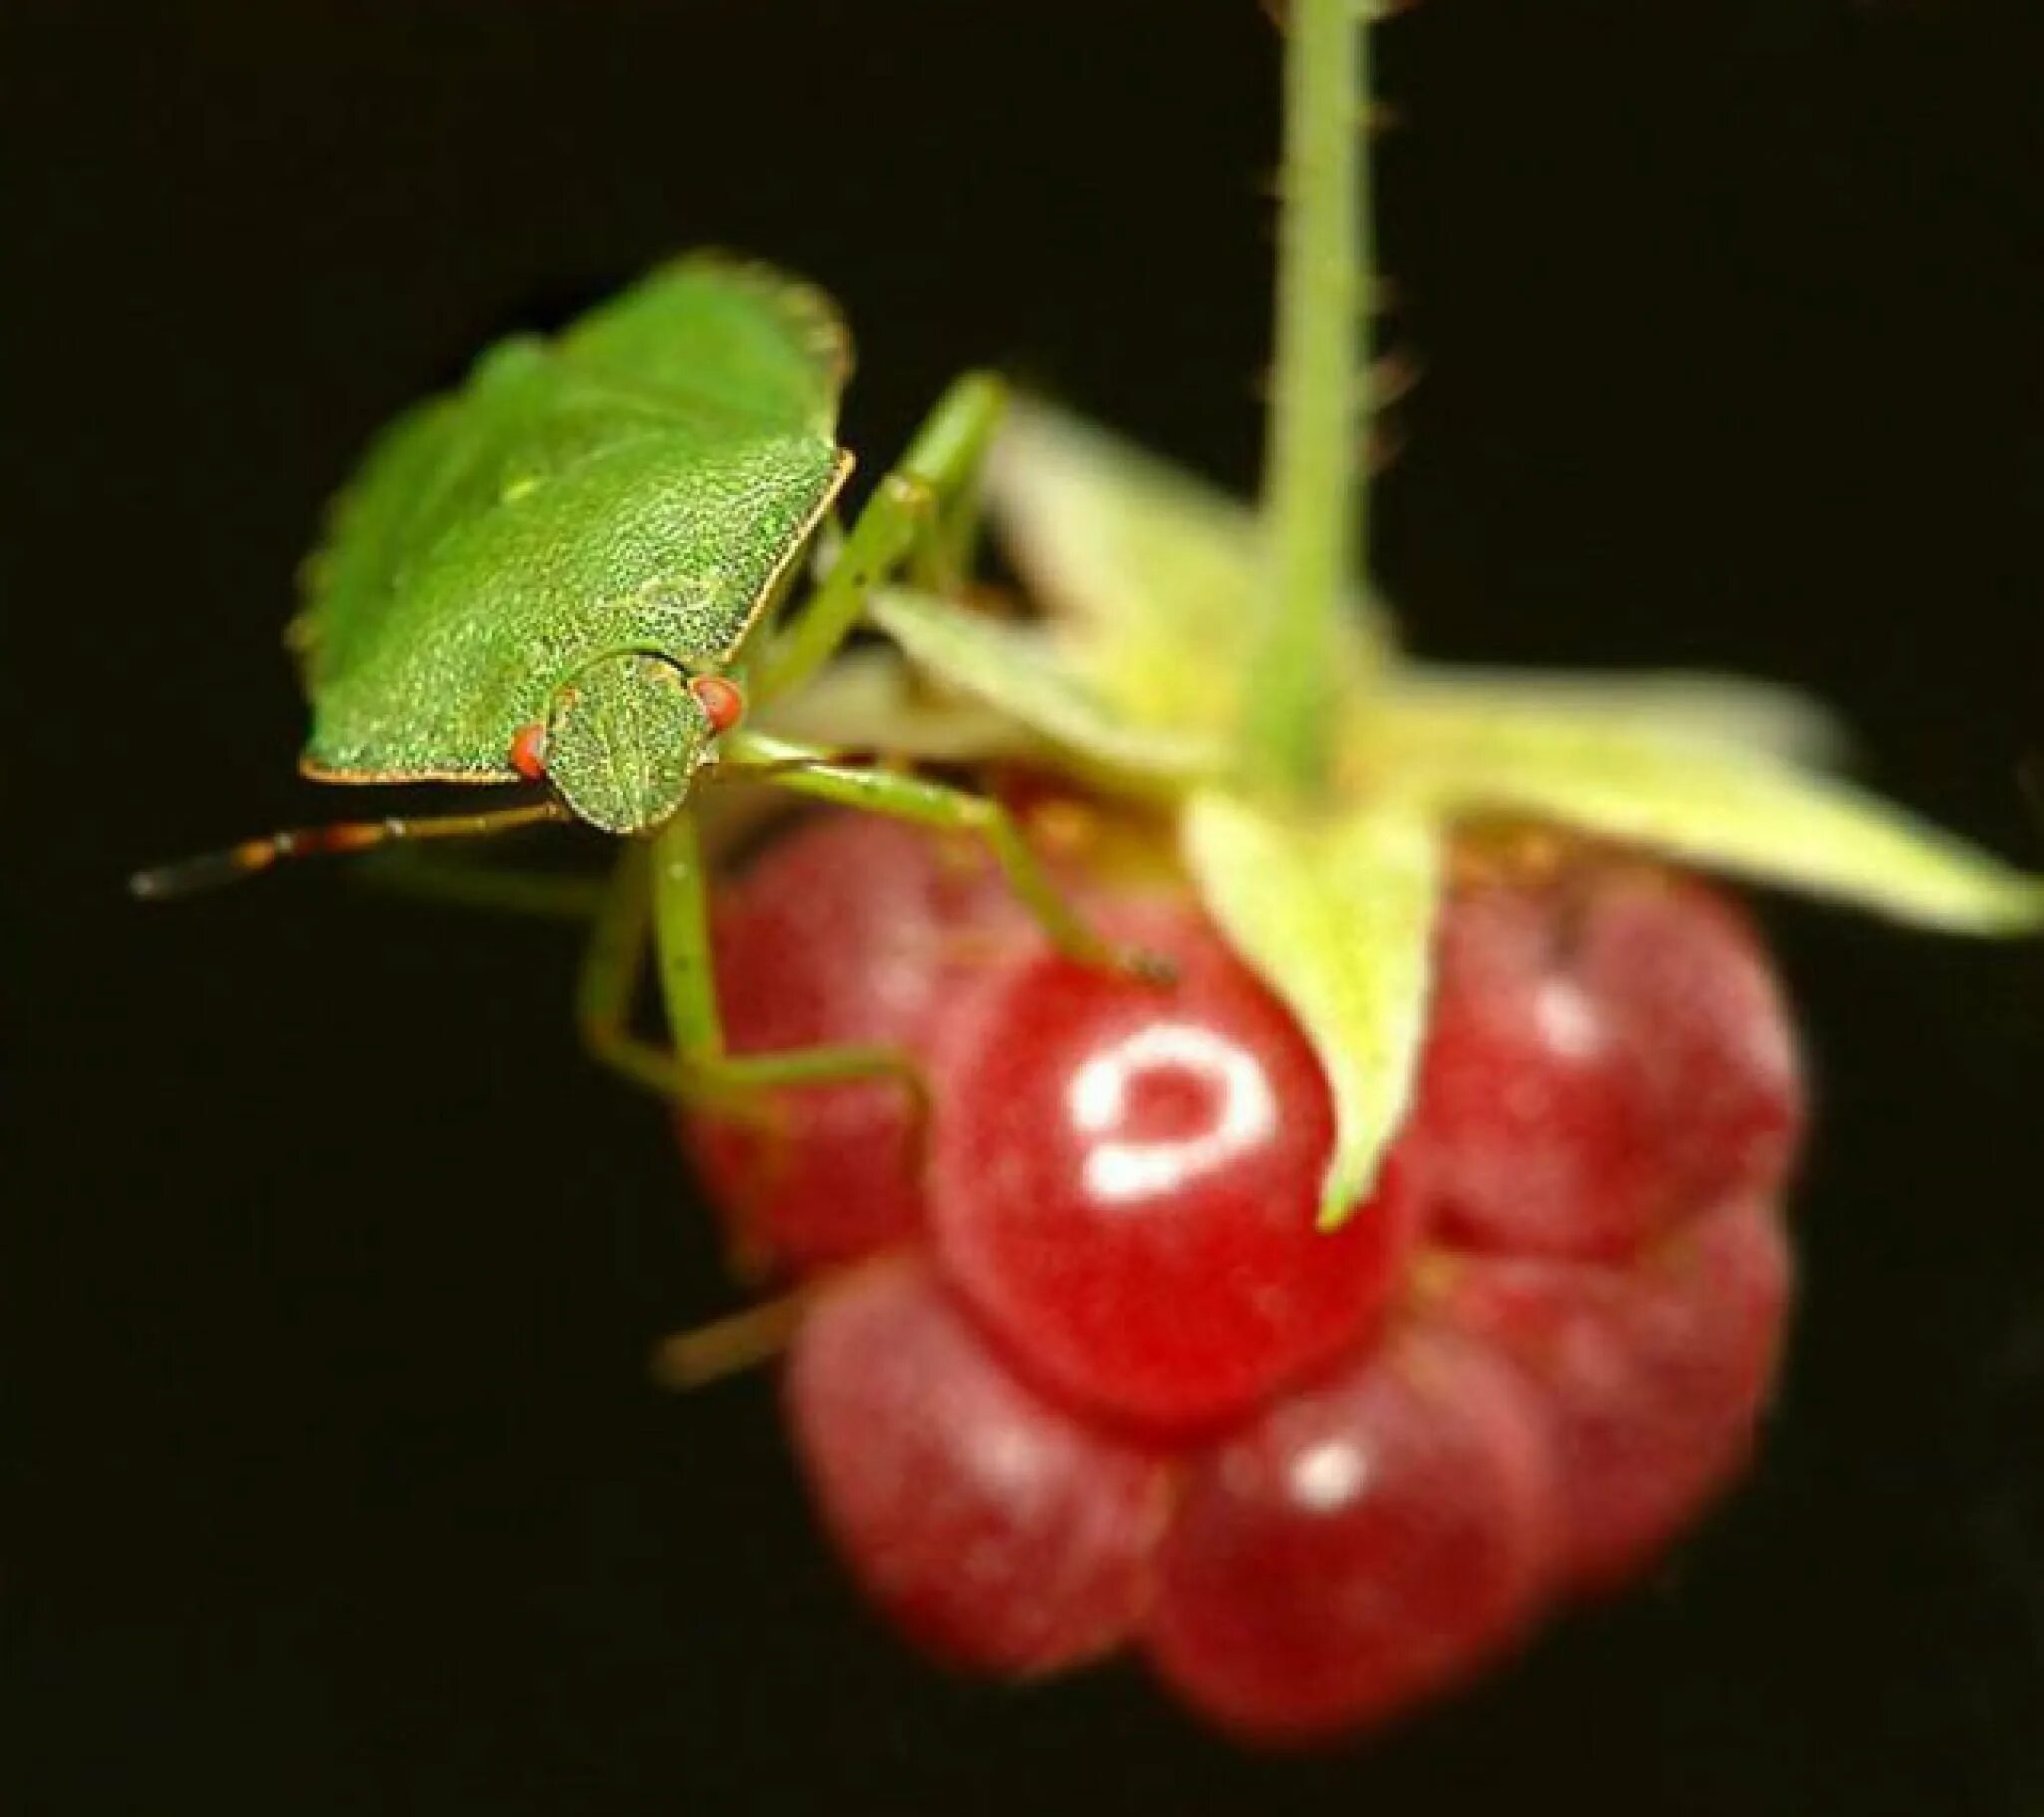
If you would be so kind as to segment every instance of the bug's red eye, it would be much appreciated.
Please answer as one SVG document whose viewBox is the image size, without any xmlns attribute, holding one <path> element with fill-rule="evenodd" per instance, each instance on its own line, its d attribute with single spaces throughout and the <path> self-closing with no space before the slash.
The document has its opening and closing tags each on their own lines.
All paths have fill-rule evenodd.
<svg viewBox="0 0 2044 1817">
<path fill-rule="evenodd" d="M 743 715 L 745 704 L 744 697 L 738 685 L 726 678 L 715 676 L 701 676 L 693 679 L 688 685 L 717 733 L 723 733 L 737 723 Z"/>
<path fill-rule="evenodd" d="M 539 781 L 545 778 L 546 730 L 542 722 L 533 722 L 522 727 L 514 734 L 509 751 L 509 761 L 518 774 L 530 781 Z"/>
</svg>

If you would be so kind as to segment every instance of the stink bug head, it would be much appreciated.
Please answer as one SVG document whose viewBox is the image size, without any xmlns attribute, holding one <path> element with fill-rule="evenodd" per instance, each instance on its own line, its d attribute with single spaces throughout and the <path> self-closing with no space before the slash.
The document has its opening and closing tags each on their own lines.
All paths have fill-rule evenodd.
<svg viewBox="0 0 2044 1817">
<path fill-rule="evenodd" d="M 424 818 L 396 817 L 290 829 L 139 873 L 130 879 L 131 893 L 150 900 L 203 891 L 269 868 L 280 859 L 355 852 L 397 841 L 471 838 L 574 818 L 618 836 L 653 832 L 686 808 L 697 774 L 715 763 L 717 739 L 742 718 L 745 701 L 737 682 L 719 675 L 692 676 L 658 655 L 628 650 L 596 658 L 575 672 L 554 693 L 545 719 L 530 721 L 512 736 L 502 762 L 516 777 L 552 785 L 552 798 L 513 806 Z"/>
<path fill-rule="evenodd" d="M 716 737 L 737 715 L 726 707 L 737 691 L 721 678 L 690 679 L 674 662 L 641 651 L 601 656 L 578 671 L 555 693 L 546 723 L 541 761 L 546 776 L 573 814 L 598 829 L 618 835 L 641 834 L 660 826 L 685 805 L 698 772 L 714 759 Z"/>
</svg>

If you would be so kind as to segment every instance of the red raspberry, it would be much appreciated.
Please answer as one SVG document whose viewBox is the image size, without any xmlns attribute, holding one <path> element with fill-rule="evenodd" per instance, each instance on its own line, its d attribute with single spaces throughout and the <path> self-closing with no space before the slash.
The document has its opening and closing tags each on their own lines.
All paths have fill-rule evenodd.
<svg viewBox="0 0 2044 1817">
<path fill-rule="evenodd" d="M 1393 1165 L 1370 1202 L 1332 1236 L 1315 1230 L 1316 1194 L 1332 1140 L 1332 1112 L 1323 1077 L 1293 1022 L 1183 898 L 1116 913 L 1105 928 L 1117 941 L 1166 954 L 1178 970 L 1171 988 L 1148 987 L 1040 949 L 1012 954 L 963 994 L 943 1020 L 933 1051 L 944 1100 L 933 1133 L 930 1179 L 932 1237 L 943 1273 L 1022 1363 L 1077 1405 L 1156 1429 L 1210 1428 L 1357 1345 L 1393 1288 L 1412 1227 L 1412 1200 Z"/>
<path fill-rule="evenodd" d="M 969 973 L 974 954 L 1018 918 L 981 855 L 968 841 L 944 841 L 872 816 L 821 815 L 778 844 L 718 894 L 713 932 L 720 1001 L 729 1047 L 741 1055 L 830 1042 L 894 1043 L 920 1052 L 925 1021 Z M 911 1175 L 910 1107 L 900 1086 L 861 1082 L 777 1094 L 766 1125 L 692 1118 L 690 1137 L 715 1195 L 735 1220 L 742 1246 L 796 1271 L 861 1255 L 912 1233 L 921 1221 L 921 1183 Z"/>
<path fill-rule="evenodd" d="M 1460 890 L 1439 931 L 1436 995 L 1409 1147 L 1423 1156 L 1440 1240 L 1514 1253 L 1617 1258 L 1699 1206 L 1780 1188 L 1802 1126 L 1797 1062 L 1787 1017 L 1761 952 L 1742 916 L 1706 890 L 1640 864 L 1565 864 L 1544 875 Z"/>
<path fill-rule="evenodd" d="M 1580 1589 L 1612 1589 L 1636 1573 L 1742 1465 L 1774 1372 L 1792 1268 L 1777 1214 L 1764 1203 L 1732 1203 L 1705 1216 L 1626 1269 L 1500 1257 L 1473 1259 L 1456 1267 L 1442 1308 L 1451 1324 L 1488 1339 L 1539 1384 L 1555 1429 L 1568 1508 L 1567 1573 Z"/>
<path fill-rule="evenodd" d="M 1161 1459 L 1093 1429 L 1021 1384 L 997 1362 L 919 1262 L 904 1258 L 872 1264 L 833 1286 L 804 1323 L 791 1354 L 785 1392 L 794 1433 L 822 1511 L 874 1598 L 917 1640 L 954 1661 L 1012 1675 L 1057 1669 L 1110 1650 L 1129 1636 L 1147 1600 L 1149 1560 L 1167 1513 L 1167 1470 Z"/>
<path fill-rule="evenodd" d="M 822 1040 L 896 1040 L 922 1059 L 934 1093 L 927 1185 L 910 1178 L 905 1106 L 885 1086 L 786 1096 L 787 1126 L 766 1143 L 697 1131 L 721 1189 L 747 1188 L 753 1227 L 793 1271 L 890 1245 L 904 1253 L 822 1284 L 794 1349 L 787 1396 L 796 1442 L 825 1518 L 872 1596 L 921 1642 L 955 1661 L 1006 1674 L 1054 1670 L 1138 1636 L 1181 1696 L 1244 1737 L 1286 1740 L 1377 1720 L 1479 1668 L 1557 1591 L 1607 1588 L 1640 1569 L 1739 1465 L 1765 1394 L 1788 1291 L 1788 1260 L 1772 1206 L 1802 1123 L 1792 1041 L 1764 963 L 1738 915 L 1701 888 L 1619 859 L 1472 870 L 1443 915 L 1437 1001 L 1416 1111 L 1373 1201 L 1333 1237 L 1310 1227 L 1330 1128 L 1326 1087 L 1290 1019 L 1228 951 L 1153 853 L 1141 888 L 1111 865 L 1078 866 L 1074 897 L 1106 932 L 1171 954 L 1182 976 L 1162 991 L 1052 955 L 971 847 L 844 815 L 801 828 L 768 851 L 724 900 L 717 948 L 731 1034 L 741 1051 Z"/>
<path fill-rule="evenodd" d="M 1149 1627 L 1149 1648 L 1168 1681 L 1219 1722 L 1254 1738 L 1278 1741 L 1360 1724 L 1467 1675 L 1516 1637 L 1548 1589 L 1560 1528 L 1554 1456 L 1532 1390 L 1509 1368 L 1451 1334 L 1411 1330 L 1354 1363 L 1328 1384 L 1277 1402 L 1197 1465 L 1161 1554 L 1161 1588 Z"/>
</svg>

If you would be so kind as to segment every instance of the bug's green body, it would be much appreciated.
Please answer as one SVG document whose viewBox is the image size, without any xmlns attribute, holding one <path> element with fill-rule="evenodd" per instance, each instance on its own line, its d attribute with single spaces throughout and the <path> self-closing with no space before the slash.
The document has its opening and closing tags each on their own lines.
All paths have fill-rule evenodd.
<svg viewBox="0 0 2044 1817">
<path fill-rule="evenodd" d="M 335 508 L 326 545 L 307 566 L 307 607 L 293 627 L 314 714 L 303 767 L 320 780 L 514 781 L 509 749 L 522 726 L 547 724 L 550 776 L 577 813 L 612 832 L 642 831 L 676 809 L 710 739 L 707 721 L 683 684 L 688 675 L 726 669 L 780 588 L 852 465 L 833 434 L 850 348 L 833 310 L 817 292 L 762 269 L 697 255 L 663 268 L 550 341 L 520 336 L 489 350 L 460 391 L 417 407 L 386 431 Z"/>
<path fill-rule="evenodd" d="M 591 1050 L 625 1075 L 672 1096 L 705 1097 L 878 1075 L 921 1089 L 900 1053 L 855 1044 L 733 1057 L 722 1051 L 691 795 L 699 780 L 741 778 L 984 837 L 1023 901 L 1062 949 L 1091 962 L 1142 963 L 1109 947 L 1060 899 L 1001 805 L 923 778 L 833 762 L 831 751 L 738 730 L 740 669 L 762 700 L 795 691 L 829 662 L 878 585 L 904 569 L 928 586 L 949 576 L 973 521 L 978 472 L 1006 398 L 998 379 L 970 373 L 953 384 L 850 527 L 829 571 L 784 615 L 778 609 L 853 463 L 834 436 L 851 347 L 832 305 L 818 291 L 764 267 L 698 253 L 673 262 L 550 340 L 518 336 L 486 352 L 460 390 L 407 412 L 374 443 L 305 570 L 306 605 L 292 627 L 314 719 L 300 766 L 314 779 L 350 783 L 546 781 L 551 798 L 486 812 L 292 829 L 139 874 L 130 885 L 142 897 L 174 896 L 262 870 L 280 858 L 415 840 L 473 839 L 570 816 L 635 840 L 624 851 L 585 962 L 577 1013 Z M 656 1049 L 632 1033 L 631 1012 L 650 935 L 674 1049 Z M 543 879 L 470 878 L 466 900 L 552 901 Z"/>
</svg>

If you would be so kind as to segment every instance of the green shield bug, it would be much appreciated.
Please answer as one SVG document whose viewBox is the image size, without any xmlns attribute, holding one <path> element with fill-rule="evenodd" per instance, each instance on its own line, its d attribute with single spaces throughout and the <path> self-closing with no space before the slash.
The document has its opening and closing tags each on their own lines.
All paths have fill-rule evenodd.
<svg viewBox="0 0 2044 1817">
<path fill-rule="evenodd" d="M 284 857 L 358 850 L 395 841 L 473 837 L 574 818 L 627 840 L 584 964 L 579 1019 L 594 1051 L 633 1078 L 678 1097 L 903 1070 L 892 1051 L 849 1047 L 741 1058 L 724 1055 L 708 961 L 703 878 L 691 801 L 704 783 L 744 776 L 819 798 L 984 835 L 1022 898 L 1062 947 L 1093 961 L 1114 958 L 1057 894 L 999 804 L 927 779 L 832 761 L 831 753 L 742 729 L 746 700 L 782 696 L 810 678 L 854 627 L 870 590 L 899 570 L 941 581 L 970 533 L 977 471 L 1003 406 L 1001 383 L 978 373 L 954 383 L 850 528 L 826 574 L 790 609 L 814 542 L 854 463 L 834 432 L 852 355 L 847 331 L 823 293 L 761 265 L 700 253 L 676 259 L 550 338 L 516 336 L 487 351 L 458 390 L 415 407 L 382 432 L 333 508 L 323 543 L 304 567 L 304 607 L 289 629 L 312 710 L 303 773 L 340 784 L 455 783 L 524 787 L 514 805 L 428 818 L 391 818 L 289 830 L 137 875 L 136 895 L 166 897 L 256 872 Z M 675 1053 L 638 1041 L 628 1023 L 650 929 Z"/>
</svg>

